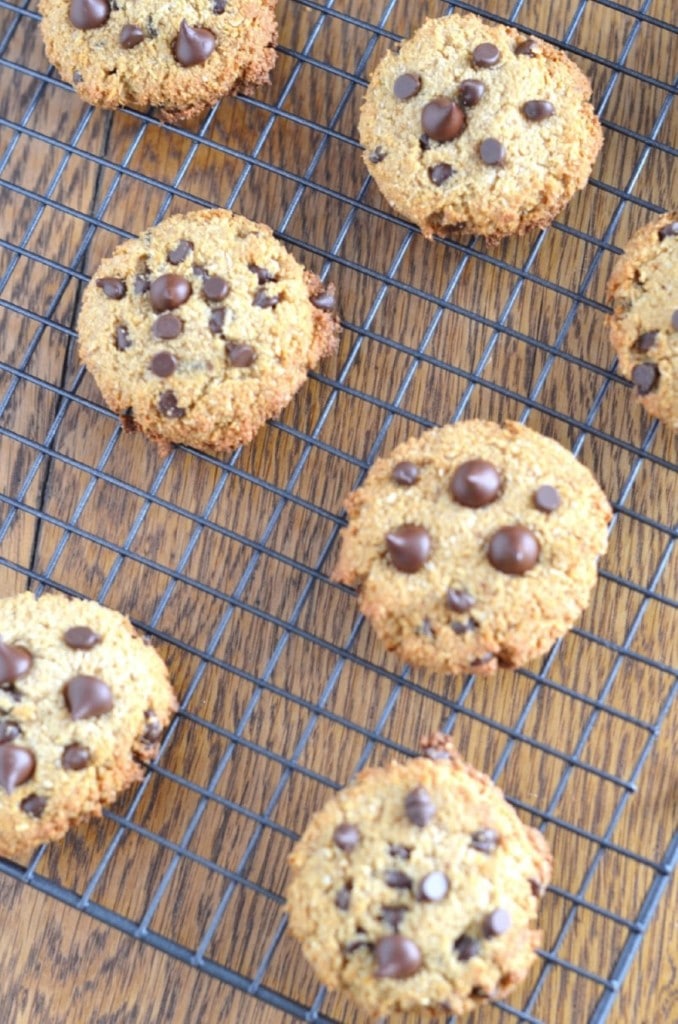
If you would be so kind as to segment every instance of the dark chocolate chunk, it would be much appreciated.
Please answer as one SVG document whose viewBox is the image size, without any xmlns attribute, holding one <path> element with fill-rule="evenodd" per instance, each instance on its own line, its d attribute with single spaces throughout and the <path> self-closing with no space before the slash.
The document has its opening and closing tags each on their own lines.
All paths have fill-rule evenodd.
<svg viewBox="0 0 678 1024">
<path fill-rule="evenodd" d="M 540 551 L 540 544 L 534 533 L 525 527 L 518 525 L 500 528 L 490 539 L 488 551 L 488 557 L 491 564 L 501 572 L 512 575 L 522 575 L 534 567 L 539 559 Z"/>
<path fill-rule="evenodd" d="M 389 847 L 389 854 L 394 857 L 401 859 L 408 860 L 410 856 L 411 850 L 408 848 L 400 844 L 391 844 Z"/>
<path fill-rule="evenodd" d="M 230 285 L 223 277 L 216 275 L 205 277 L 203 284 L 203 292 L 206 298 L 211 301 L 221 301 L 227 297 L 230 291 Z"/>
<path fill-rule="evenodd" d="M 431 181 L 435 186 L 440 186 L 452 176 L 455 172 L 450 164 L 444 163 L 440 163 L 430 167 L 428 170 L 428 174 Z"/>
<path fill-rule="evenodd" d="M 497 470 L 490 462 L 480 459 L 473 459 L 458 466 L 451 479 L 449 487 L 451 496 L 461 505 L 472 508 L 477 508 L 485 506 L 495 501 L 499 495 L 501 487 L 501 478 Z"/>
<path fill-rule="evenodd" d="M 109 277 L 96 279 L 96 284 L 108 298 L 116 300 L 122 299 L 126 293 L 126 285 L 123 279 Z"/>
<path fill-rule="evenodd" d="M 482 43 L 475 47 L 472 55 L 472 59 L 475 66 L 481 68 L 487 68 L 495 66 L 500 60 L 501 55 L 499 50 L 493 43 Z"/>
<path fill-rule="evenodd" d="M 178 406 L 176 396 L 173 391 L 169 390 L 161 394 L 158 401 L 158 407 L 160 412 L 168 418 L 182 418 L 185 414 L 185 410 Z"/>
<path fill-rule="evenodd" d="M 38 819 L 42 817 L 47 804 L 47 799 L 36 794 L 32 794 L 21 801 L 20 807 L 23 812 L 30 816 Z"/>
<path fill-rule="evenodd" d="M 385 539 L 392 564 L 400 572 L 413 573 L 421 569 L 429 557 L 431 546 L 430 536 L 425 528 L 416 525 L 406 524 L 387 534 Z"/>
<path fill-rule="evenodd" d="M 375 976 L 387 978 L 404 979 L 416 973 L 422 965 L 422 955 L 420 949 L 413 940 L 397 934 L 396 935 L 383 937 L 378 941 L 375 947 L 375 957 L 377 965 Z"/>
<path fill-rule="evenodd" d="M 351 895 L 351 886 L 345 885 L 335 894 L 335 904 L 339 910 L 346 910 L 349 908 Z"/>
<path fill-rule="evenodd" d="M 475 600 L 468 592 L 457 589 L 448 589 L 446 597 L 446 605 L 453 611 L 459 613 L 464 613 L 474 606 Z"/>
<path fill-rule="evenodd" d="M 321 310 L 327 312 L 333 312 L 336 307 L 336 299 L 333 293 L 329 291 L 322 291 L 310 297 L 312 305 Z"/>
<path fill-rule="evenodd" d="M 69 680 L 64 687 L 64 697 L 71 716 L 74 721 L 91 718 L 97 718 L 110 711 L 113 706 L 113 696 L 109 687 L 104 681 L 97 677 L 85 675 L 77 675 Z"/>
<path fill-rule="evenodd" d="M 194 247 L 192 242 L 185 239 L 180 240 L 175 249 L 169 251 L 167 256 L 168 262 L 172 265 L 177 265 L 183 262 L 192 252 Z"/>
<path fill-rule="evenodd" d="M 339 848 L 345 852 L 351 852 L 357 846 L 360 841 L 360 832 L 356 825 L 345 822 L 335 828 L 333 835 L 333 841 Z"/>
<path fill-rule="evenodd" d="M 423 827 L 432 819 L 436 812 L 436 808 L 427 790 L 423 787 L 417 787 L 408 794 L 405 801 L 405 812 L 408 818 L 411 822 L 419 827 Z"/>
<path fill-rule="evenodd" d="M 404 918 L 408 908 L 405 906 L 382 906 L 380 919 L 384 921 L 397 931 Z"/>
<path fill-rule="evenodd" d="M 150 301 L 154 312 L 159 313 L 177 308 L 187 301 L 192 293 L 192 287 L 190 283 L 185 277 L 175 274 L 164 274 L 153 281 L 150 286 Z"/>
<path fill-rule="evenodd" d="M 371 163 L 376 164 L 381 162 L 386 158 L 387 152 L 383 146 L 379 145 L 374 150 L 370 152 L 368 158 Z"/>
<path fill-rule="evenodd" d="M 639 395 L 643 396 L 654 390 L 658 383 L 660 376 L 659 370 L 657 365 L 653 363 L 645 363 L 634 367 L 631 373 L 631 380 L 637 386 Z"/>
<path fill-rule="evenodd" d="M 156 713 L 151 709 L 147 709 L 144 713 L 146 724 L 142 739 L 145 743 L 153 745 L 159 741 L 162 735 L 163 727 Z"/>
<path fill-rule="evenodd" d="M 19 679 L 27 675 L 33 662 L 32 656 L 28 650 L 22 646 L 16 645 L 8 645 L 0 640 L 0 689 L 9 688 Z"/>
<path fill-rule="evenodd" d="M 473 79 L 469 79 L 461 82 L 459 86 L 458 93 L 460 101 L 464 107 L 472 107 L 478 104 L 485 91 L 485 86 L 483 82 Z"/>
<path fill-rule="evenodd" d="M 422 81 L 420 76 L 416 74 L 404 73 L 399 76 L 395 81 L 393 87 L 394 96 L 401 100 L 406 100 L 416 95 L 420 92 L 422 85 Z"/>
<path fill-rule="evenodd" d="M 21 728 L 17 723 L 9 719 L 0 720 L 0 744 L 8 743 L 14 741 L 21 733 Z"/>
<path fill-rule="evenodd" d="M 251 346 L 244 344 L 236 344 L 232 343 L 227 346 L 228 355 L 231 365 L 237 368 L 246 368 L 252 365 L 256 359 L 256 352 Z"/>
<path fill-rule="evenodd" d="M 482 931 L 486 938 L 491 938 L 496 937 L 504 933 L 510 928 L 511 922 L 510 916 L 506 910 L 500 909 L 495 909 L 483 919 Z"/>
<path fill-rule="evenodd" d="M 458 959 L 463 962 L 469 960 L 480 952 L 480 942 L 472 937 L 465 934 L 457 939 L 454 943 L 454 949 Z"/>
<path fill-rule="evenodd" d="M 404 486 L 411 486 L 419 480 L 420 476 L 419 468 L 413 463 L 408 461 L 404 461 L 396 464 L 393 469 L 391 475 L 392 479 L 397 483 Z"/>
<path fill-rule="evenodd" d="M 278 305 L 281 295 L 276 295 L 268 294 L 263 286 L 256 290 L 252 302 L 253 306 L 264 309 L 274 308 Z"/>
<path fill-rule="evenodd" d="M 71 0 L 69 12 L 70 21 L 76 28 L 87 30 L 101 27 L 108 21 L 110 14 L 110 3 L 106 0 Z"/>
<path fill-rule="evenodd" d="M 119 36 L 119 42 L 121 47 L 125 49 L 132 49 L 139 45 L 145 38 L 143 30 L 139 26 L 132 24 L 127 24 L 122 27 Z"/>
<path fill-rule="evenodd" d="M 0 748 L 0 787 L 4 788 L 7 793 L 11 794 L 17 787 L 30 779 L 35 771 L 36 762 L 33 753 L 26 748 L 4 743 Z"/>
<path fill-rule="evenodd" d="M 211 313 L 208 322 L 208 326 L 211 333 L 215 335 L 221 333 L 224 324 L 225 314 L 225 308 L 216 308 Z"/>
<path fill-rule="evenodd" d="M 503 144 L 499 140 L 492 138 L 487 138 L 480 143 L 479 150 L 479 154 L 482 161 L 487 165 L 491 166 L 504 164 L 506 156 L 506 150 Z"/>
<path fill-rule="evenodd" d="M 384 880 L 387 886 L 398 889 L 411 889 L 412 885 L 412 878 L 404 872 L 396 869 L 390 869 L 384 872 Z"/>
<path fill-rule="evenodd" d="M 161 378 L 166 378 L 170 376 L 174 373 L 177 366 L 177 359 L 171 352 L 164 350 L 153 355 L 150 362 L 149 367 L 152 373 Z"/>
<path fill-rule="evenodd" d="M 471 834 L 471 839 L 470 846 L 474 849 L 488 855 L 494 853 L 497 848 L 500 837 L 497 831 L 489 827 L 478 830 Z"/>
<path fill-rule="evenodd" d="M 177 62 L 184 67 L 189 67 L 204 63 L 214 50 L 216 43 L 216 38 L 209 30 L 198 27 L 192 27 L 187 24 L 186 20 L 182 19 L 178 34 L 172 45 L 172 49 Z"/>
<path fill-rule="evenodd" d="M 652 349 L 656 344 L 659 332 L 657 331 L 650 332 L 646 332 L 639 336 L 633 346 L 636 351 L 644 353 Z"/>
<path fill-rule="evenodd" d="M 179 336 L 183 330 L 183 323 L 181 319 L 172 313 L 164 313 L 157 318 L 153 323 L 151 332 L 154 337 L 160 340 L 171 340 Z"/>
<path fill-rule="evenodd" d="M 123 326 L 118 326 L 116 330 L 116 347 L 119 351 L 123 351 L 131 347 L 132 343 L 127 329 Z"/>
<path fill-rule="evenodd" d="M 533 499 L 534 504 L 537 509 L 546 513 L 551 513 L 561 506 L 561 501 L 560 495 L 555 487 L 548 485 L 542 485 L 534 492 Z"/>
<path fill-rule="evenodd" d="M 515 54 L 531 57 L 535 56 L 538 52 L 538 42 L 535 38 L 529 37 L 518 44 L 515 50 Z"/>
<path fill-rule="evenodd" d="M 464 111 L 455 101 L 443 96 L 437 96 L 422 108 L 421 120 L 422 128 L 427 137 L 439 142 L 451 141 L 459 136 L 464 130 L 466 126 Z"/>
<path fill-rule="evenodd" d="M 76 626 L 70 628 L 63 633 L 63 642 L 69 647 L 76 650 L 90 650 L 102 640 L 102 636 L 87 626 Z"/>
<path fill-rule="evenodd" d="M 418 895 L 420 900 L 428 902 L 439 902 L 446 896 L 449 890 L 449 879 L 442 871 L 433 871 L 428 874 L 421 880 Z"/>
<path fill-rule="evenodd" d="M 522 112 L 526 119 L 530 121 L 539 122 L 551 117 L 555 114 L 555 107 L 551 102 L 544 100 L 530 100 L 525 103 L 522 108 Z"/>
<path fill-rule="evenodd" d="M 91 754 L 88 748 L 78 743 L 73 743 L 65 748 L 62 757 L 62 765 L 65 769 L 77 771 L 83 770 L 88 767 L 91 762 Z"/>
</svg>

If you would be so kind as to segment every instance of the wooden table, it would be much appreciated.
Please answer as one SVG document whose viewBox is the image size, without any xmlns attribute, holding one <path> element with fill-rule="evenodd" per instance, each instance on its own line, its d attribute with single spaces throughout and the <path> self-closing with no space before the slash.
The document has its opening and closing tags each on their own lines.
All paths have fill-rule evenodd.
<svg viewBox="0 0 678 1024">
<path fill-rule="evenodd" d="M 642 76 L 668 82 L 675 73 L 675 39 L 658 23 L 632 17 L 640 9 L 660 22 L 675 20 L 674 1 L 523 3 L 519 20 L 539 32 L 570 42 L 609 124 L 593 182 L 543 238 L 507 242 L 495 250 L 426 243 L 387 213 L 352 144 L 364 77 L 390 43 L 340 15 L 375 21 L 386 2 L 336 0 L 337 16 L 322 18 L 312 3 L 281 3 L 281 54 L 271 87 L 257 97 L 282 109 L 275 119 L 260 102 L 224 101 L 195 148 L 193 134 L 164 129 L 142 117 L 87 110 L 65 87 L 38 77 L 47 72 L 31 2 L 24 15 L 7 3 L 0 8 L 1 165 L 4 293 L 2 360 L 16 371 L 3 374 L 0 485 L 4 494 L 0 592 L 13 593 L 43 581 L 123 609 L 155 637 L 183 700 L 183 710 L 154 774 L 99 824 L 86 825 L 42 855 L 34 871 L 76 894 L 88 893 L 94 902 L 194 951 L 210 928 L 206 955 L 252 979 L 269 949 L 263 984 L 307 1005 L 317 990 L 296 946 L 281 929 L 286 854 L 310 813 L 366 759 L 376 764 L 443 723 L 478 767 L 493 772 L 530 821 L 544 826 L 556 854 L 555 887 L 544 902 L 545 950 L 570 921 L 557 956 L 604 978 L 610 976 L 630 929 L 595 908 L 636 921 L 675 826 L 675 704 L 655 741 L 652 731 L 674 679 L 652 663 L 676 661 L 676 556 L 664 563 L 676 499 L 673 439 L 642 413 L 612 368 L 600 307 L 614 252 L 658 208 L 675 203 L 676 112 L 662 119 L 655 148 L 646 146 L 668 95 Z M 537 668 L 473 683 L 415 672 L 399 683 L 401 667 L 357 620 L 353 596 L 326 581 L 335 559 L 342 498 L 377 454 L 428 423 L 444 423 L 462 409 L 464 417 L 521 418 L 576 451 L 620 507 L 592 606 L 537 676 Z M 82 283 L 121 236 L 194 204 L 226 204 L 281 231 L 299 257 L 318 272 L 329 250 L 346 328 L 337 357 L 326 362 L 283 415 L 227 463 L 179 450 L 165 460 L 138 436 L 122 435 L 73 353 L 74 325 Z M 254 1021 L 275 1024 L 292 1018 L 1 873 L 0 1019 L 8 1024 Z M 675 1019 L 676 885 L 667 889 L 608 1020 L 644 1024 Z M 603 989 L 571 970 L 547 969 L 531 1013 L 550 1024 L 587 1021 Z M 394 4 L 383 28 L 403 35 L 445 3 Z M 341 1019 L 355 1019 L 341 999 L 327 999 L 322 1010 Z M 505 15 L 511 5 L 490 0 L 476 6 Z M 490 1007 L 477 1020 L 516 1019 Z M 248 881 L 230 890 L 229 871 Z M 608 836 L 604 850 L 585 835 Z M 529 983 L 511 1001 L 524 1006 Z"/>
</svg>

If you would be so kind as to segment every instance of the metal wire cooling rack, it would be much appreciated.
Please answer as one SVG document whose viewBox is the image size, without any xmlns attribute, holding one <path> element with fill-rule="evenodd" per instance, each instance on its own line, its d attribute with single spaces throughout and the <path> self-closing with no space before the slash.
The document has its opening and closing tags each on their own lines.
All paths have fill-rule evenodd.
<svg viewBox="0 0 678 1024">
<path fill-rule="evenodd" d="M 648 0 L 584 0 L 406 4 L 405 0 L 293 0 L 281 5 L 279 60 L 271 88 L 224 102 L 196 128 L 160 126 L 150 114 L 89 110 L 47 68 L 39 39 L 36 4 L 0 1 L 0 177 L 4 231 L 0 277 L 2 332 L 0 573 L 4 593 L 46 587 L 92 597 L 128 612 L 168 659 L 183 705 L 145 782 L 103 818 L 22 866 L 2 861 L 2 871 L 301 1020 L 339 1021 L 352 1011 L 318 987 L 284 929 L 284 860 L 310 812 L 365 764 L 416 749 L 418 736 L 434 727 L 452 730 L 463 753 L 499 780 L 524 818 L 544 829 L 556 852 L 557 875 L 544 903 L 545 940 L 538 972 L 508 1001 L 480 1011 L 478 1020 L 554 1021 L 564 1006 L 577 1007 L 577 1021 L 605 1021 L 671 874 L 678 847 L 658 803 L 654 759 L 667 734 L 677 675 L 664 658 L 675 632 L 675 528 L 656 510 L 671 508 L 672 464 L 669 438 L 631 402 L 603 336 L 604 284 L 614 255 L 634 228 L 670 203 L 674 133 L 671 4 Z M 518 418 L 561 440 L 593 468 L 615 505 L 611 542 L 592 609 L 540 665 L 493 681 L 447 680 L 405 671 L 375 643 L 347 589 L 329 581 L 345 493 L 357 484 L 376 455 L 423 426 L 471 415 Z M 99 259 L 118 241 L 174 210 L 217 203 L 266 221 L 307 264 L 338 284 L 346 330 L 340 352 L 254 444 L 223 461 L 183 449 L 161 458 L 139 437 L 125 436 L 72 355 L 79 293 Z M 381 54 L 423 19 L 454 8 L 477 10 L 559 44 L 591 75 L 606 136 L 604 155 L 591 184 L 549 231 L 496 249 L 441 240 L 428 245 L 384 205 L 361 165 L 355 125 L 367 74 Z"/>
</svg>

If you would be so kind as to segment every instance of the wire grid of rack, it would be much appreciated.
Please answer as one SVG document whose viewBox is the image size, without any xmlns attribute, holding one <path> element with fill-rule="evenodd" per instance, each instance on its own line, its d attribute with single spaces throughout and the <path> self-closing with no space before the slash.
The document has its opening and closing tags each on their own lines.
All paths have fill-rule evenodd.
<svg viewBox="0 0 678 1024">
<path fill-rule="evenodd" d="M 22 866 L 1 861 L 3 871 L 302 1020 L 339 1020 L 352 1011 L 317 985 L 284 929 L 284 859 L 309 814 L 362 766 L 415 750 L 419 734 L 437 726 L 453 731 L 461 750 L 502 784 L 525 819 L 544 829 L 556 851 L 557 875 L 544 903 L 545 940 L 539 969 L 513 998 L 479 1012 L 480 1020 L 554 1021 L 553 1006 L 577 1005 L 578 1020 L 605 1020 L 676 863 L 677 841 L 648 808 L 640 848 L 630 829 L 675 697 L 676 673 L 663 657 L 675 618 L 675 528 L 655 511 L 669 506 L 674 467 L 666 434 L 634 407 L 603 338 L 604 280 L 624 238 L 668 202 L 672 149 L 672 26 L 654 12 L 652 0 L 409 4 L 396 0 L 293 0 L 280 6 L 279 59 L 271 88 L 225 101 L 196 128 L 162 126 L 148 113 L 92 111 L 43 62 L 35 3 L 0 2 L 0 184 L 4 232 L 0 278 L 3 332 L 0 442 L 3 472 L 0 560 L 4 592 L 48 587 L 112 604 L 129 613 L 166 655 L 181 696 L 181 710 L 147 779 L 102 819 Z M 328 579 L 342 520 L 341 501 L 378 454 L 422 427 L 473 415 L 517 418 L 560 439 L 594 469 L 615 505 L 611 544 L 592 609 L 540 665 L 488 682 L 407 672 L 375 643 L 348 590 Z M 161 458 L 137 436 L 125 436 L 73 356 L 78 295 L 98 260 L 119 241 L 172 211 L 217 203 L 269 222 L 298 256 L 339 287 L 345 331 L 338 357 L 325 363 L 290 408 L 248 447 L 223 460 L 181 449 Z M 550 231 L 491 250 L 476 241 L 426 243 L 382 202 L 362 165 L 354 125 L 367 74 L 381 54 L 429 16 L 452 10 L 474 10 L 557 43 L 591 75 L 607 139 L 601 170 Z M 631 99 L 642 89 L 642 111 Z"/>
</svg>

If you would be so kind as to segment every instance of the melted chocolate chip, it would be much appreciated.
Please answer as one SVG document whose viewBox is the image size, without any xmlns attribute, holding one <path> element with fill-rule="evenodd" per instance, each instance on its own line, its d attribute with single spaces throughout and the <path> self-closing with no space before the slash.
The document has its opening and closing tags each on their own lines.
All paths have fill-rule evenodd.
<svg viewBox="0 0 678 1024">
<path fill-rule="evenodd" d="M 511 922 L 510 916 L 507 911 L 500 909 L 495 909 L 483 919 L 482 929 L 485 937 L 490 938 L 496 937 L 504 933 L 510 928 Z"/>
<path fill-rule="evenodd" d="M 428 902 L 440 902 L 447 894 L 449 890 L 449 880 L 443 872 L 439 871 L 433 871 L 426 875 L 421 881 L 419 888 L 419 899 Z"/>
<path fill-rule="evenodd" d="M 33 662 L 32 656 L 28 650 L 22 646 L 16 645 L 8 645 L 0 641 L 0 689 L 9 688 L 19 679 L 27 675 Z"/>
<path fill-rule="evenodd" d="M 412 885 L 412 881 L 411 877 L 402 871 L 394 869 L 385 870 L 384 876 L 384 880 L 387 886 L 398 889 L 411 889 Z"/>
<path fill-rule="evenodd" d="M 499 50 L 493 43 L 482 43 L 475 47 L 472 56 L 473 63 L 476 67 L 483 68 L 487 68 L 495 66 L 500 60 L 501 55 Z"/>
<path fill-rule="evenodd" d="M 494 853 L 497 848 L 499 841 L 499 835 L 497 831 L 491 828 L 483 828 L 471 834 L 470 846 L 474 849 L 480 852 L 488 855 Z"/>
<path fill-rule="evenodd" d="M 14 741 L 21 733 L 21 729 L 19 725 L 11 720 L 7 719 L 5 720 L 0 720 L 0 744 L 8 743 Z"/>
<path fill-rule="evenodd" d="M 394 857 L 401 859 L 408 860 L 411 852 L 409 848 L 399 844 L 391 844 L 389 847 L 389 854 Z"/>
<path fill-rule="evenodd" d="M 216 308 L 211 313 L 208 322 L 208 327 L 211 333 L 216 335 L 222 332 L 225 316 L 225 308 Z"/>
<path fill-rule="evenodd" d="M 123 279 L 109 277 L 96 279 L 96 284 L 108 298 L 116 300 L 122 299 L 126 293 L 126 285 Z"/>
<path fill-rule="evenodd" d="M 351 852 L 357 846 L 360 841 L 360 832 L 356 825 L 345 822 L 335 828 L 333 835 L 333 841 L 343 852 Z"/>
<path fill-rule="evenodd" d="M 446 597 L 446 605 L 453 611 L 459 613 L 464 613 L 474 606 L 475 600 L 468 592 L 456 589 L 448 589 Z"/>
<path fill-rule="evenodd" d="M 404 100 L 408 99 L 416 95 L 420 92 L 422 85 L 422 81 L 420 76 L 416 74 L 404 73 L 395 80 L 393 87 L 393 92 L 397 99 Z"/>
<path fill-rule="evenodd" d="M 377 966 L 375 977 L 402 979 L 409 977 L 417 972 L 422 964 L 422 955 L 420 949 L 413 940 L 397 934 L 396 935 L 383 937 L 378 941 L 375 947 L 375 957 Z"/>
<path fill-rule="evenodd" d="M 439 163 L 429 168 L 428 173 L 430 181 L 436 186 L 440 186 L 452 176 L 455 172 L 450 164 L 444 163 Z"/>
<path fill-rule="evenodd" d="M 503 165 L 506 157 L 506 150 L 503 144 L 499 140 L 492 138 L 487 138 L 480 143 L 479 150 L 479 154 L 482 161 L 488 166 Z"/>
<path fill-rule="evenodd" d="M 264 309 L 275 308 L 278 304 L 280 300 L 280 295 L 272 295 L 267 293 L 264 287 L 259 287 L 253 295 L 252 306 Z"/>
<path fill-rule="evenodd" d="M 532 100 L 526 102 L 522 108 L 522 112 L 526 119 L 530 121 L 539 122 L 551 117 L 555 114 L 555 107 L 551 102 L 544 100 Z"/>
<path fill-rule="evenodd" d="M 66 747 L 62 755 L 62 765 L 64 769 L 78 771 L 83 770 L 88 767 L 91 762 L 91 754 L 88 748 L 78 743 L 74 743 Z"/>
<path fill-rule="evenodd" d="M 555 487 L 548 485 L 542 485 L 534 492 L 533 499 L 534 504 L 537 509 L 546 513 L 551 513 L 560 507 L 561 503 L 560 495 Z"/>
<path fill-rule="evenodd" d="M 478 104 L 485 91 L 485 86 L 483 82 L 473 79 L 469 79 L 461 82 L 458 91 L 458 96 L 460 101 L 464 107 L 473 107 Z"/>
<path fill-rule="evenodd" d="M 124 49 L 132 49 L 139 45 L 145 38 L 143 30 L 139 26 L 132 24 L 127 24 L 122 27 L 119 36 L 119 40 L 120 46 Z"/>
<path fill-rule="evenodd" d="M 228 354 L 231 365 L 237 368 L 246 368 L 252 365 L 256 359 L 256 352 L 251 346 L 244 344 L 229 344 L 227 347 Z"/>
<path fill-rule="evenodd" d="M 402 922 L 408 909 L 406 906 L 382 906 L 381 910 L 380 919 L 384 921 L 396 931 Z"/>
<path fill-rule="evenodd" d="M 194 247 L 192 242 L 183 238 L 173 250 L 169 251 L 167 256 L 168 262 L 172 265 L 180 265 L 192 252 Z"/>
<path fill-rule="evenodd" d="M 108 685 L 102 680 L 94 676 L 78 675 L 69 680 L 65 685 L 63 691 L 66 704 L 74 721 L 91 718 L 97 718 L 110 711 L 113 706 L 113 695 Z"/>
<path fill-rule="evenodd" d="M 374 150 L 369 153 L 368 158 L 371 163 L 376 164 L 380 163 L 386 158 L 387 152 L 383 146 L 377 146 Z"/>
<path fill-rule="evenodd" d="M 535 38 L 529 37 L 517 45 L 515 52 L 518 55 L 533 57 L 538 53 L 538 42 Z"/>
<path fill-rule="evenodd" d="M 539 559 L 540 551 L 540 544 L 533 532 L 519 525 L 499 529 L 492 537 L 489 542 L 488 555 L 489 561 L 498 570 L 509 575 L 522 575 L 534 567 Z"/>
<path fill-rule="evenodd" d="M 466 507 L 477 508 L 485 506 L 495 501 L 499 495 L 501 487 L 501 479 L 497 470 L 490 462 L 480 459 L 473 459 L 458 466 L 451 479 L 449 487 L 451 496 L 460 504 Z"/>
<path fill-rule="evenodd" d="M 432 819 L 436 812 L 436 808 L 427 790 L 423 787 L 417 787 L 408 794 L 405 800 L 405 812 L 410 822 L 419 827 L 423 827 Z"/>
<path fill-rule="evenodd" d="M 322 291 L 317 294 L 310 297 L 312 305 L 321 310 L 327 312 L 333 312 L 336 307 L 336 299 L 333 293 L 329 291 Z"/>
<path fill-rule="evenodd" d="M 87 626 L 74 626 L 65 631 L 62 638 L 65 644 L 69 647 L 76 650 L 89 650 L 102 641 L 102 636 Z"/>
<path fill-rule="evenodd" d="M 454 949 L 458 959 L 463 962 L 467 961 L 478 954 L 480 950 L 480 945 L 479 941 L 470 936 L 464 934 L 457 939 L 454 943 Z"/>
<path fill-rule="evenodd" d="M 171 340 L 179 336 L 183 330 L 183 323 L 181 319 L 172 313 L 164 313 L 157 318 L 153 324 L 151 332 L 154 337 L 160 340 Z"/>
<path fill-rule="evenodd" d="M 654 330 L 653 332 L 647 332 L 639 336 L 633 346 L 636 351 L 643 353 L 645 353 L 653 348 L 656 344 L 659 332 Z"/>
<path fill-rule="evenodd" d="M 216 38 L 209 30 L 197 27 L 192 27 L 187 24 L 186 20 L 182 19 L 178 35 L 171 46 L 176 60 L 182 67 L 189 67 L 204 63 L 214 50 L 216 43 Z"/>
<path fill-rule="evenodd" d="M 175 274 L 164 274 L 154 280 L 150 286 L 150 301 L 154 312 L 159 313 L 177 308 L 186 302 L 192 293 L 192 287 L 190 283 L 185 277 Z"/>
<path fill-rule="evenodd" d="M 163 727 L 156 713 L 152 709 L 148 709 L 143 713 L 147 724 L 142 737 L 143 742 L 153 745 L 159 741 L 162 735 Z"/>
<path fill-rule="evenodd" d="M 116 347 L 119 351 L 123 351 L 131 347 L 132 343 L 127 328 L 119 325 L 116 330 L 116 340 L 115 338 Z"/>
<path fill-rule="evenodd" d="M 26 748 L 3 743 L 0 747 L 0 786 L 9 794 L 32 777 L 35 771 L 36 762 L 33 753 Z"/>
<path fill-rule="evenodd" d="M 110 5 L 108 0 L 71 0 L 69 12 L 70 21 L 76 28 L 87 30 L 98 28 L 102 26 L 108 21 L 110 14 Z"/>
<path fill-rule="evenodd" d="M 338 891 L 335 896 L 335 906 L 341 910 L 346 910 L 349 908 L 351 895 L 351 886 L 346 885 L 339 890 Z"/>
<path fill-rule="evenodd" d="M 659 370 L 657 365 L 653 363 L 645 363 L 634 367 L 631 373 L 631 380 L 637 386 L 639 395 L 643 396 L 649 393 L 655 389 L 659 381 L 660 375 Z"/>
<path fill-rule="evenodd" d="M 160 412 L 168 418 L 182 418 L 185 414 L 185 410 L 178 406 L 176 396 L 173 391 L 169 390 L 161 394 L 158 401 L 158 407 Z"/>
<path fill-rule="evenodd" d="M 28 815 L 37 819 L 41 818 L 46 808 L 47 803 L 47 799 L 36 794 L 32 794 L 22 800 L 20 806 L 22 811 Z"/>
<path fill-rule="evenodd" d="M 203 284 L 203 292 L 206 298 L 211 301 L 221 301 L 227 297 L 230 291 L 230 285 L 223 277 L 216 275 L 205 277 Z"/>
<path fill-rule="evenodd" d="M 462 108 L 453 100 L 439 95 L 425 105 L 422 110 L 421 119 L 422 128 L 427 137 L 439 142 L 451 141 L 459 136 L 464 130 L 466 126 L 465 116 Z"/>
<path fill-rule="evenodd" d="M 414 573 L 421 569 L 428 559 L 431 547 L 430 537 L 427 531 L 422 527 L 410 524 L 406 524 L 387 534 L 385 539 L 392 564 L 399 571 L 407 573 Z"/>
<path fill-rule="evenodd" d="M 177 360 L 171 352 L 167 351 L 162 351 L 153 355 L 149 365 L 150 371 L 157 376 L 163 378 L 167 378 L 173 374 L 177 366 Z"/>
<path fill-rule="evenodd" d="M 411 486 L 419 480 L 420 476 L 419 468 L 413 463 L 408 461 L 404 461 L 396 464 L 393 469 L 391 475 L 392 480 L 397 483 L 404 486 Z"/>
</svg>

